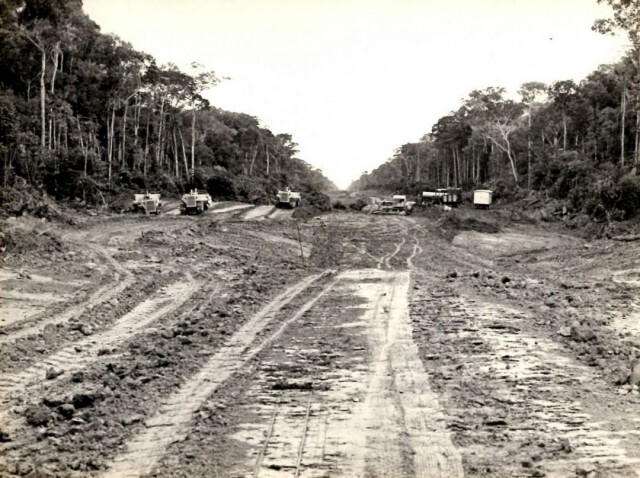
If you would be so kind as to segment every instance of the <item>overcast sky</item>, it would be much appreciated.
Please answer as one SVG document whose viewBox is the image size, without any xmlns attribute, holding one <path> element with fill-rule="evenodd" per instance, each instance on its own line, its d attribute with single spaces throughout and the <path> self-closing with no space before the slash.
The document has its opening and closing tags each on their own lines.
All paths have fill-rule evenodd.
<svg viewBox="0 0 640 478">
<path fill-rule="evenodd" d="M 290 133 L 299 147 L 298 157 L 319 168 L 340 187 L 345 188 L 353 179 L 385 162 L 402 143 L 418 141 L 438 119 L 458 107 L 471 90 L 503 85 L 514 95 L 521 84 L 528 81 L 581 80 L 601 64 L 614 62 L 623 54 L 626 37 L 605 37 L 590 31 L 594 19 L 609 16 L 610 10 L 593 0 L 141 0 L 84 0 L 84 10 L 107 33 L 114 33 L 140 50 L 151 54 L 161 63 L 172 62 L 183 68 L 194 60 L 223 76 L 231 77 L 206 95 L 215 106 L 255 116 L 275 134 Z"/>
</svg>

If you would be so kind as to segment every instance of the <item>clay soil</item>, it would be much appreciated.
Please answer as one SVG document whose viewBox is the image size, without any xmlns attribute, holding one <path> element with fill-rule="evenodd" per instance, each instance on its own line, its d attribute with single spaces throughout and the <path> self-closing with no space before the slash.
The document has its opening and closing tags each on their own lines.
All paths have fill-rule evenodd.
<svg viewBox="0 0 640 478">
<path fill-rule="evenodd" d="M 377 216 L 352 212 L 332 213 L 303 221 L 287 211 L 237 204 L 219 204 L 199 216 L 179 216 L 173 210 L 158 216 L 114 215 L 78 216 L 64 224 L 25 217 L 3 221 L 0 273 L 0 476 L 157 476 L 286 477 L 290 476 L 555 477 L 634 477 L 640 474 L 640 303 L 640 241 L 584 240 L 575 232 L 504 210 L 417 211 L 413 216 Z"/>
</svg>

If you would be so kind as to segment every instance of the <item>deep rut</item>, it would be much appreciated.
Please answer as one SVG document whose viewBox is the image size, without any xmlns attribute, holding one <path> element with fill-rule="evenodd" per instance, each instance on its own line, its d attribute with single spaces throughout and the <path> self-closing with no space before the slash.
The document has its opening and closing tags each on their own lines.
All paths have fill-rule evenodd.
<svg viewBox="0 0 640 478">
<path fill-rule="evenodd" d="M 429 380 L 418 356 L 417 347 L 413 344 L 407 306 L 409 283 L 409 272 L 389 272 L 370 269 L 344 272 L 337 283 L 309 312 L 297 329 L 304 335 L 299 339 L 294 330 L 274 346 L 282 353 L 271 353 L 271 360 L 262 364 L 264 372 L 255 379 L 259 383 L 249 392 L 247 414 L 261 417 L 260 423 L 244 423 L 234 437 L 250 446 L 246 464 L 230 471 L 230 475 L 269 477 L 304 476 L 385 476 L 462 477 L 460 457 L 450 441 L 436 397 L 429 388 Z M 368 343 L 364 346 L 321 352 L 316 348 L 334 334 L 342 334 L 346 344 Z M 286 371 L 304 370 L 308 367 L 307 373 L 297 378 Z M 334 367 L 313 367 L 315 362 L 334 363 Z"/>
<path fill-rule="evenodd" d="M 68 374 L 83 368 L 98 358 L 101 350 L 115 345 L 142 331 L 150 324 L 159 318 L 179 308 L 197 289 L 198 283 L 191 278 L 173 284 L 159 291 L 155 295 L 141 303 L 114 323 L 110 329 L 87 337 L 56 353 L 39 363 L 17 373 L 5 374 L 0 378 L 0 410 L 5 409 L 10 402 L 22 394 L 33 384 L 37 386 L 45 377 L 47 370 L 53 369 L 57 375 Z M 4 412 L 4 416 L 0 415 L 3 425 L 7 429 L 13 429 L 19 426 L 19 420 L 12 420 L 9 414 Z"/>
<path fill-rule="evenodd" d="M 110 265 L 113 272 L 113 277 L 106 285 L 102 286 L 95 291 L 82 303 L 69 307 L 58 314 L 52 316 L 46 312 L 37 315 L 20 322 L 14 323 L 9 327 L 3 329 L 4 334 L 0 336 L 0 345 L 12 342 L 20 338 L 39 333 L 49 325 L 67 322 L 73 317 L 81 315 L 92 308 L 119 296 L 124 290 L 133 284 L 134 278 L 130 272 L 107 254 L 92 246 L 88 246 L 106 262 Z"/>
<path fill-rule="evenodd" d="M 427 359 L 439 361 L 443 350 L 455 349 L 460 357 L 466 355 L 464 362 L 443 365 L 438 374 L 445 377 L 445 394 L 453 397 L 447 411 L 449 421 L 470 449 L 475 450 L 473 467 L 491 466 L 489 459 L 504 453 L 504 444 L 491 438 L 499 433 L 510 437 L 513 442 L 513 463 L 501 465 L 503 472 L 518 476 L 522 473 L 522 462 L 527 463 L 535 452 L 526 451 L 529 443 L 541 443 L 545 453 L 528 465 L 543 476 L 561 477 L 578 475 L 595 463 L 607 471 L 605 476 L 626 476 L 632 470 L 640 470 L 640 457 L 636 451 L 629 453 L 637 441 L 636 423 L 614 424 L 608 421 L 606 409 L 594 408 L 593 401 L 607 389 L 595 370 L 579 363 L 570 357 L 560 344 L 545 337 L 528 333 L 528 324 L 534 320 L 528 313 L 501 305 L 445 293 L 430 294 L 422 303 L 418 326 L 437 341 L 430 341 Z M 461 391 L 466 383 L 483 384 L 483 394 L 465 406 L 467 398 Z M 469 407 L 473 407 L 476 417 L 469 420 Z M 445 356 L 441 359 L 447 364 L 450 357 Z"/>
<path fill-rule="evenodd" d="M 193 414 L 207 398 L 213 392 L 266 346 L 279 336 L 289 323 L 298 319 L 332 286 L 333 282 L 303 306 L 274 333 L 265 340 L 251 348 L 257 336 L 282 308 L 290 302 L 312 284 L 328 273 L 311 275 L 278 296 L 249 321 L 193 376 L 162 404 L 158 412 L 146 422 L 144 430 L 129 441 L 126 446 L 126 451 L 115 459 L 105 477 L 138 476 L 151 472 L 154 466 L 163 455 L 167 446 L 182 439 L 187 431 Z"/>
</svg>

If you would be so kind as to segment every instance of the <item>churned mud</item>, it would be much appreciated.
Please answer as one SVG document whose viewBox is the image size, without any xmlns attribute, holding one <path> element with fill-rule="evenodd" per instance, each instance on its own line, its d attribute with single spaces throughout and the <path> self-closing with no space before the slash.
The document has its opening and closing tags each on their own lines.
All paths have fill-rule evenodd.
<svg viewBox="0 0 640 478">
<path fill-rule="evenodd" d="M 530 221 L 521 223 L 498 211 L 458 211 L 397 217 L 337 212 L 304 221 L 294 219 L 291 210 L 220 202 L 200 216 L 180 216 L 175 206 L 156 216 L 97 216 L 72 226 L 40 223 L 26 218 L 7 221 L 2 229 L 31 241 L 2 255 L 0 287 L 0 476 L 256 476 L 588 477 L 632 477 L 640 474 L 640 327 L 640 244 L 635 242 L 587 241 Z"/>
</svg>

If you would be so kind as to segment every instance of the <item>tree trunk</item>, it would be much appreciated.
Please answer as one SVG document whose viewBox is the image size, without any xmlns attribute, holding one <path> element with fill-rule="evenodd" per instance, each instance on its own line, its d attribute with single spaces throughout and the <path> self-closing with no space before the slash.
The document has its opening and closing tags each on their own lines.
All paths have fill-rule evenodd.
<svg viewBox="0 0 640 478">
<path fill-rule="evenodd" d="M 165 99 L 163 96 L 161 103 L 158 124 L 158 133 L 156 152 L 156 165 L 160 166 L 161 157 L 162 141 L 164 121 L 164 105 Z"/>
<path fill-rule="evenodd" d="M 625 129 L 626 107 L 626 84 L 625 84 L 622 91 L 621 96 L 621 129 L 620 148 L 621 146 L 620 163 L 623 168 L 624 167 L 625 159 Z"/>
<path fill-rule="evenodd" d="M 149 150 L 149 139 L 150 119 L 150 115 L 148 115 L 146 126 L 145 143 L 143 155 L 143 175 L 146 179 L 147 175 L 148 156 Z"/>
<path fill-rule="evenodd" d="M 192 120 L 192 124 L 191 147 L 191 175 L 194 176 L 195 170 L 195 130 L 196 118 L 195 105 L 193 105 Z"/>
<path fill-rule="evenodd" d="M 81 150 L 83 154 L 84 162 L 84 176 L 86 179 L 87 175 L 88 152 L 88 145 L 86 148 L 85 146 L 82 133 L 80 121 L 79 116 L 77 119 L 77 123 L 80 142 Z"/>
<path fill-rule="evenodd" d="M 111 186 L 112 181 L 112 169 L 113 155 L 113 151 L 115 124 L 115 115 L 116 107 L 114 102 L 112 108 L 112 112 L 110 121 L 108 124 L 108 185 Z"/>
<path fill-rule="evenodd" d="M 53 65 L 52 72 L 50 89 L 50 93 L 53 94 L 55 89 L 55 82 L 60 54 L 61 53 L 59 40 L 55 45 L 52 53 L 53 57 Z"/>
<path fill-rule="evenodd" d="M 635 145 L 635 159 L 634 164 L 636 168 L 640 162 L 640 105 L 636 112 L 636 122 Z"/>
<path fill-rule="evenodd" d="M 126 155 L 126 127 L 127 123 L 128 103 L 128 98 L 125 102 L 124 109 L 122 124 L 122 130 L 121 153 L 121 167 L 125 170 L 126 163 L 125 159 Z"/>
<path fill-rule="evenodd" d="M 253 174 L 253 170 L 255 161 L 257 156 L 258 149 L 257 145 L 253 150 L 252 153 L 252 157 L 251 162 L 249 168 L 249 176 L 252 176 Z"/>
<path fill-rule="evenodd" d="M 565 112 L 563 111 L 562 115 L 563 125 L 563 150 L 566 151 L 567 145 L 567 120 Z"/>
<path fill-rule="evenodd" d="M 173 145 L 175 161 L 175 172 L 176 178 L 179 178 L 179 154 L 178 150 L 177 139 L 175 131 L 175 127 L 172 132 L 173 140 Z"/>
<path fill-rule="evenodd" d="M 53 117 L 51 113 L 51 111 L 49 117 L 48 138 L 48 149 L 52 151 L 53 141 Z"/>
<path fill-rule="evenodd" d="M 41 146 L 43 150 L 46 146 L 46 115 L 45 111 L 46 95 L 45 83 L 46 63 L 46 52 L 45 48 L 41 48 L 41 63 L 40 86 L 40 102 L 41 124 Z"/>
<path fill-rule="evenodd" d="M 185 172 L 187 175 L 189 170 L 188 166 L 186 150 L 183 135 L 180 128 L 178 126 L 178 132 L 180 137 L 183 155 L 183 157 Z"/>
<path fill-rule="evenodd" d="M 138 141 L 139 127 L 141 112 L 141 103 L 139 99 L 139 96 L 136 92 L 135 99 L 136 99 L 134 109 L 134 152 L 136 148 Z"/>
<path fill-rule="evenodd" d="M 528 121 L 527 144 L 527 189 L 530 190 L 532 181 L 531 167 L 532 145 L 531 133 L 532 125 L 532 108 L 530 103 L 529 108 Z"/>
</svg>

